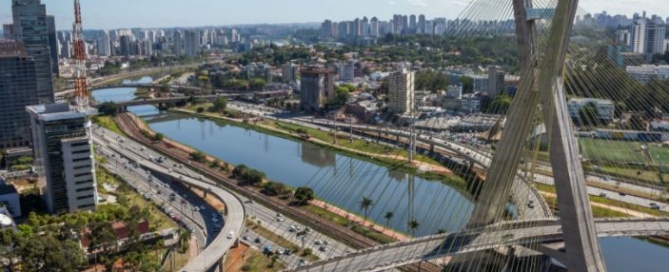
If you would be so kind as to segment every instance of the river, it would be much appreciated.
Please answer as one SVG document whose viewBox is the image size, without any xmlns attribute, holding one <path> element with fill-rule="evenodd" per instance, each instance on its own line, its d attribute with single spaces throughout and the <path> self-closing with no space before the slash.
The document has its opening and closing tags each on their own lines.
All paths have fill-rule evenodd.
<svg viewBox="0 0 669 272">
<path fill-rule="evenodd" d="M 145 117 L 152 129 L 180 142 L 198 149 L 233 164 L 242 163 L 266 173 L 269 179 L 285 183 L 291 187 L 308 186 L 313 188 L 318 197 L 331 204 L 362 215 L 364 211 L 360 209 L 359 203 L 364 196 L 372 199 L 374 204 L 368 211 L 368 218 L 383 224 L 387 223 L 384 215 L 389 211 L 394 212 L 389 226 L 408 234 L 407 222 L 412 216 L 420 223 L 415 232 L 417 236 L 433 234 L 440 229 L 451 231 L 459 230 L 470 217 L 473 207 L 472 202 L 461 193 L 439 182 L 429 181 L 383 167 L 367 161 L 349 157 L 343 154 L 309 144 L 269 135 L 220 122 L 179 115 L 155 115 L 160 112 L 153 106 L 129 107 L 131 112 Z M 608 270 L 612 272 L 644 271 L 651 272 L 666 272 L 666 259 L 669 255 L 669 249 L 634 238 L 602 238 L 601 243 Z M 134 88 L 119 88 L 95 91 L 92 95 L 99 101 L 120 101 L 134 99 Z M 409 201 L 409 188 L 413 183 L 413 201 Z M 152 78 L 144 77 L 137 82 L 150 82 Z"/>
</svg>

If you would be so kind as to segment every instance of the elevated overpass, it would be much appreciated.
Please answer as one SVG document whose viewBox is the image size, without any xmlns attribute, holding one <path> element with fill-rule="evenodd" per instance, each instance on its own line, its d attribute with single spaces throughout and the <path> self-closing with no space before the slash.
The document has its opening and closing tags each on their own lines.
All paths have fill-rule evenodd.
<svg viewBox="0 0 669 272">
<path fill-rule="evenodd" d="M 144 168 L 172 178 L 173 180 L 181 182 L 188 186 L 193 186 L 214 195 L 225 204 L 226 208 L 225 223 L 222 229 L 210 245 L 203 250 L 198 256 L 191 260 L 182 268 L 178 271 L 189 272 L 203 272 L 208 271 L 213 267 L 217 265 L 222 265 L 225 255 L 230 249 L 238 243 L 238 239 L 244 228 L 245 218 L 245 209 L 241 199 L 240 199 L 233 194 L 217 186 L 216 183 L 205 178 L 201 180 L 196 179 L 170 171 L 164 166 L 157 164 L 146 158 L 137 150 L 127 149 L 115 142 L 101 137 L 94 134 L 93 137 L 94 142 L 111 149 L 120 154 Z M 231 232 L 235 233 L 233 239 L 227 239 L 226 235 Z"/>
<path fill-rule="evenodd" d="M 418 262 L 432 260 L 442 257 L 519 245 L 534 245 L 544 243 L 553 243 L 562 241 L 562 227 L 560 221 L 556 219 L 533 221 L 518 221 L 497 223 L 483 228 L 464 231 L 456 233 L 435 235 L 404 242 L 393 243 L 362 250 L 343 256 L 329 259 L 296 269 L 291 271 L 327 271 L 331 272 L 364 271 L 380 271 Z M 595 220 L 598 237 L 613 237 L 669 235 L 669 218 L 624 219 L 620 218 Z"/>
</svg>

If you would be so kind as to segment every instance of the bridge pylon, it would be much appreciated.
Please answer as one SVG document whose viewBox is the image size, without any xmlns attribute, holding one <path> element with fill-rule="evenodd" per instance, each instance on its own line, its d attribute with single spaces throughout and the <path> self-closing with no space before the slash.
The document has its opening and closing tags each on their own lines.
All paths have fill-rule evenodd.
<svg viewBox="0 0 669 272">
<path fill-rule="evenodd" d="M 598 243 L 596 229 L 591 210 L 583 171 L 578 154 L 578 146 L 572 129 L 564 95 L 562 72 L 572 28 L 579 0 L 558 0 L 552 20 L 546 48 L 538 48 L 536 30 L 535 18 L 528 18 L 527 14 L 532 8 L 532 1 L 522 0 L 513 0 L 513 4 L 521 71 L 521 79 L 518 90 L 507 115 L 506 127 L 487 173 L 487 179 L 478 198 L 478 204 L 469 223 L 469 227 L 482 227 L 498 221 L 503 215 L 516 176 L 527 138 L 532 128 L 536 112 L 540 105 L 550 138 L 550 159 L 553 170 L 565 243 L 567 267 L 570 271 L 580 271 L 597 272 L 606 270 Z"/>
</svg>

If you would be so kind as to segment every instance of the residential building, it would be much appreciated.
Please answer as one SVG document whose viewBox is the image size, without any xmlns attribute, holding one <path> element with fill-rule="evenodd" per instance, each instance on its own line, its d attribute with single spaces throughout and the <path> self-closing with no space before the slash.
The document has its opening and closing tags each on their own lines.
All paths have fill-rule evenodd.
<svg viewBox="0 0 669 272">
<path fill-rule="evenodd" d="M 420 16 L 419 14 L 417 26 L 418 28 L 417 33 L 420 34 L 425 34 L 426 32 L 427 22 L 426 24 L 426 19 L 425 15 L 421 14 Z"/>
<path fill-rule="evenodd" d="M 132 49 L 133 37 L 128 35 L 122 35 L 119 40 L 120 42 L 119 51 L 119 55 L 127 57 L 135 54 L 132 54 Z"/>
<path fill-rule="evenodd" d="M 355 75 L 355 66 L 356 62 L 352 60 L 345 62 L 340 62 L 339 65 L 339 80 L 342 81 L 350 81 L 354 79 Z"/>
<path fill-rule="evenodd" d="M 301 70 L 300 73 L 301 77 L 300 82 L 301 89 L 300 94 L 300 104 L 303 109 L 314 111 L 320 110 L 328 100 L 334 99 L 335 95 L 334 88 L 334 71 L 318 66 L 310 66 Z"/>
<path fill-rule="evenodd" d="M 321 25 L 321 37 L 326 38 L 332 38 L 332 21 L 330 20 L 325 20 Z"/>
<path fill-rule="evenodd" d="M 30 131 L 30 119 L 29 114 L 25 111 L 25 107 L 29 105 L 34 105 L 39 103 L 38 97 L 37 80 L 35 62 L 32 57 L 28 56 L 26 51 L 22 44 L 14 42 L 0 42 L 0 98 L 0 107 L 3 111 L 0 115 L 0 149 L 4 149 L 24 147 L 29 147 L 31 142 Z"/>
<path fill-rule="evenodd" d="M 106 30 L 102 30 L 98 41 L 98 55 L 101 56 L 109 56 L 112 54 L 111 49 L 111 42 L 109 34 Z"/>
<path fill-rule="evenodd" d="M 484 96 L 481 92 L 476 92 L 474 93 L 465 94 L 462 96 L 461 105 L 461 111 L 467 113 L 471 114 L 474 113 L 480 113 L 481 111 L 481 103 Z"/>
<path fill-rule="evenodd" d="M 585 105 L 591 104 L 595 105 L 600 120 L 608 121 L 612 121 L 615 117 L 615 105 L 612 101 L 603 99 L 587 98 L 572 98 L 568 103 L 568 108 L 571 118 L 579 118 L 581 110 Z"/>
<path fill-rule="evenodd" d="M 44 104 L 53 103 L 54 99 L 54 94 L 52 78 L 52 59 L 49 41 L 49 26 L 47 18 L 45 5 L 39 0 L 24 1 L 18 0 L 12 0 L 12 9 L 14 29 L 13 37 L 24 45 L 28 55 L 34 59 L 36 70 L 36 77 L 39 103 Z"/>
<path fill-rule="evenodd" d="M 42 179 L 46 179 L 46 188 L 44 188 L 44 198 L 48 211 L 54 214 L 91 210 L 95 209 L 97 201 L 97 196 L 94 163 L 91 148 L 91 140 L 87 132 L 90 123 L 88 116 L 95 114 L 97 110 L 91 110 L 87 112 L 72 111 L 66 103 L 29 106 L 25 109 L 31 114 L 31 122 L 33 139 L 34 161 L 36 171 Z"/>
<path fill-rule="evenodd" d="M 297 81 L 297 80 L 299 73 L 299 66 L 291 62 L 286 62 L 282 67 L 282 76 L 284 81 L 289 82 Z"/>
<path fill-rule="evenodd" d="M 406 70 L 408 69 L 402 67 L 397 71 L 389 75 L 389 91 L 388 95 L 389 99 L 388 108 L 392 111 L 399 114 L 405 114 L 413 109 L 415 96 L 414 84 L 415 78 L 415 72 Z"/>
<path fill-rule="evenodd" d="M 632 51 L 636 53 L 644 54 L 646 58 L 650 58 L 654 54 L 666 52 L 664 42 L 666 38 L 666 26 L 663 20 L 656 16 L 651 17 L 653 18 L 642 18 L 636 19 L 630 27 L 630 43 Z"/>
<path fill-rule="evenodd" d="M 181 31 L 178 31 L 178 30 L 174 32 L 172 41 L 173 43 L 173 50 L 175 55 L 178 56 L 182 56 L 184 52 L 183 50 L 184 42 L 183 44 L 183 39 Z"/>
<path fill-rule="evenodd" d="M 488 76 L 487 93 L 489 98 L 493 99 L 503 91 L 505 79 L 505 75 L 503 71 L 499 71 L 497 66 L 489 66 L 488 69 Z"/>
<path fill-rule="evenodd" d="M 627 66 L 626 69 L 627 72 L 631 77 L 640 82 L 645 83 L 649 82 L 651 78 L 655 78 L 660 80 L 669 79 L 669 65 L 641 65 L 639 66 Z"/>
<path fill-rule="evenodd" d="M 200 48 L 201 46 L 200 39 L 200 35 L 199 31 L 192 30 L 188 30 L 184 32 L 184 43 L 185 55 L 193 57 L 199 55 Z"/>
</svg>

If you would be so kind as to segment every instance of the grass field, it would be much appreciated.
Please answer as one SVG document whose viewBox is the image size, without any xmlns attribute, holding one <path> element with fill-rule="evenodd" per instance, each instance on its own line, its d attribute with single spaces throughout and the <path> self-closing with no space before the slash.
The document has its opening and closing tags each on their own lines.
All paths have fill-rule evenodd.
<svg viewBox="0 0 669 272">
<path fill-rule="evenodd" d="M 656 164 L 669 164 L 669 148 L 660 146 L 657 144 L 648 144 L 648 149 Z"/>
<path fill-rule="evenodd" d="M 586 159 L 590 160 L 617 163 L 633 163 L 644 164 L 648 162 L 641 150 L 641 143 L 637 142 L 619 141 L 606 140 L 598 139 L 580 138 L 578 139 L 582 154 Z"/>
</svg>

